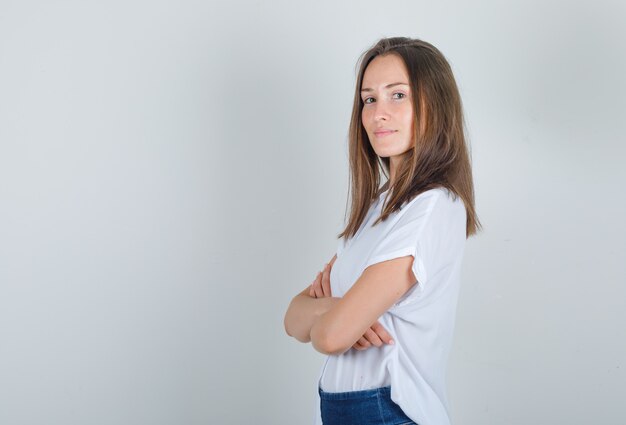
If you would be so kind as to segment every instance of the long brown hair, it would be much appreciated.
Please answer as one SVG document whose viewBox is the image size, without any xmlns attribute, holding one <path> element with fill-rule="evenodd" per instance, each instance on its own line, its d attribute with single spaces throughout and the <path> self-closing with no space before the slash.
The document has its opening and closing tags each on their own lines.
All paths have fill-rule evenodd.
<svg viewBox="0 0 626 425">
<path fill-rule="evenodd" d="M 482 228 L 475 210 L 473 179 L 469 152 L 465 136 L 465 126 L 461 98 L 450 65 L 439 50 L 425 41 L 403 37 L 382 38 L 372 47 L 363 53 L 357 63 L 359 67 L 349 133 L 349 151 L 351 190 L 352 195 L 350 217 L 345 229 L 337 236 L 350 238 L 355 235 L 362 223 L 372 203 L 382 192 L 384 188 L 388 188 L 385 205 L 374 225 L 384 220 L 420 193 L 438 187 L 446 187 L 455 197 L 460 196 L 465 206 L 467 219 L 466 226 L 466 239 Z M 422 125 L 414 125 L 414 147 L 404 154 L 404 159 L 397 169 L 392 187 L 388 181 L 380 188 L 382 168 L 388 177 L 390 172 L 390 159 L 378 157 L 373 149 L 362 122 L 363 103 L 360 92 L 364 73 L 370 63 L 377 55 L 396 54 L 404 61 L 408 75 L 413 101 L 414 122 Z"/>
</svg>

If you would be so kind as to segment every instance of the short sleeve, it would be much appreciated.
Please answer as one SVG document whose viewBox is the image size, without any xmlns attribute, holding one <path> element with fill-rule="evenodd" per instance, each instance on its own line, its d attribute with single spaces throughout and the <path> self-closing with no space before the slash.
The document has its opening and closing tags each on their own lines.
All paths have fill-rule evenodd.
<svg viewBox="0 0 626 425">
<path fill-rule="evenodd" d="M 408 299 L 420 297 L 427 286 L 432 276 L 437 273 L 441 266 L 455 249 L 450 244 L 457 244 L 465 241 L 465 210 L 460 197 L 454 202 L 446 189 L 436 188 L 422 193 L 402 208 L 394 219 L 384 236 L 373 250 L 365 267 L 384 261 L 409 255 L 413 256 L 412 270 L 417 280 L 417 284 L 413 287 L 398 301 L 397 305 L 406 303 Z M 451 240 L 450 232 L 455 232 Z M 461 242 L 461 226 L 462 224 L 462 242 Z"/>
</svg>

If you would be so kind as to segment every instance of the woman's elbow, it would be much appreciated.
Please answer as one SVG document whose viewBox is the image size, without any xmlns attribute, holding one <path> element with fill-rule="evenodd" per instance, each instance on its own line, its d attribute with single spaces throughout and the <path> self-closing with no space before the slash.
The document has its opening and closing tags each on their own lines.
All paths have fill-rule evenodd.
<svg viewBox="0 0 626 425">
<path fill-rule="evenodd" d="M 288 311 L 284 318 L 283 322 L 285 331 L 287 335 L 294 338 L 300 342 L 305 343 L 310 342 L 310 338 L 308 334 L 306 336 L 303 332 L 299 333 L 297 329 L 290 324 L 292 320 L 289 316 L 289 312 Z"/>
<path fill-rule="evenodd" d="M 290 333 L 289 318 L 289 308 L 284 315 L 283 323 L 285 331 L 288 334 L 286 335 L 292 336 L 291 331 Z"/>
<path fill-rule="evenodd" d="M 341 340 L 340 335 L 331 333 L 315 327 L 311 332 L 311 342 L 314 348 L 320 353 L 328 355 L 340 355 L 347 351 L 351 347 Z"/>
<path fill-rule="evenodd" d="M 289 312 L 290 311 L 287 311 L 284 317 L 283 323 L 285 331 L 288 336 L 294 337 L 294 333 L 291 329 L 290 323 Z"/>
</svg>

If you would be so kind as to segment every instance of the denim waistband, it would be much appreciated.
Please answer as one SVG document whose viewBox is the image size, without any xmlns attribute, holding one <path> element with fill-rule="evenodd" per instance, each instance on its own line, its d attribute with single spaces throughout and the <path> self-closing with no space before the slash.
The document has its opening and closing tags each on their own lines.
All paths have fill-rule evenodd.
<svg viewBox="0 0 626 425">
<path fill-rule="evenodd" d="M 323 425 L 370 425 L 393 424 L 416 425 L 391 398 L 391 386 L 362 390 L 343 392 L 324 392 L 319 385 L 318 390 L 320 397 L 320 412 Z"/>
<path fill-rule="evenodd" d="M 387 386 L 383 387 L 370 389 L 354 391 L 342 392 L 326 392 L 321 389 L 321 387 L 318 387 L 318 391 L 321 399 L 326 400 L 346 400 L 365 399 L 375 397 L 379 395 L 389 395 L 391 391 L 391 386 Z"/>
</svg>

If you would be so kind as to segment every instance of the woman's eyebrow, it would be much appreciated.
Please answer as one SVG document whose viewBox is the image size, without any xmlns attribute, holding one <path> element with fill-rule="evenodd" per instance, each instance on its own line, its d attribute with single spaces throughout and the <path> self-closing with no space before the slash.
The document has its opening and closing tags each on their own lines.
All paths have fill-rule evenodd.
<svg viewBox="0 0 626 425">
<path fill-rule="evenodd" d="M 390 88 L 397 85 L 404 85 L 408 86 L 408 84 L 407 83 L 397 82 L 395 83 L 391 83 L 384 87 L 386 88 Z M 370 92 L 374 90 L 370 88 L 365 88 L 360 90 L 362 91 L 360 92 Z"/>
</svg>

